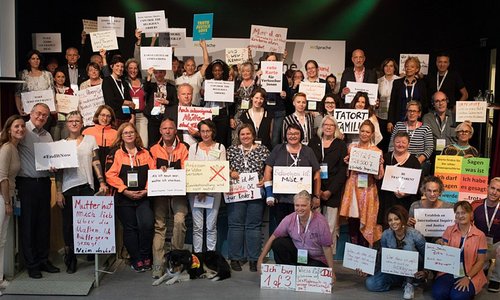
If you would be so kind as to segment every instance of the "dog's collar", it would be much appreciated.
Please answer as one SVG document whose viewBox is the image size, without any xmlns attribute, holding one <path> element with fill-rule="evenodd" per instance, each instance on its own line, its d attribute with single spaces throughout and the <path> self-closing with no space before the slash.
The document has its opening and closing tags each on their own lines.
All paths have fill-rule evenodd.
<svg viewBox="0 0 500 300">
<path fill-rule="evenodd" d="M 199 268 L 200 266 L 200 262 L 197 256 L 193 254 L 192 255 L 192 263 L 191 268 Z"/>
</svg>

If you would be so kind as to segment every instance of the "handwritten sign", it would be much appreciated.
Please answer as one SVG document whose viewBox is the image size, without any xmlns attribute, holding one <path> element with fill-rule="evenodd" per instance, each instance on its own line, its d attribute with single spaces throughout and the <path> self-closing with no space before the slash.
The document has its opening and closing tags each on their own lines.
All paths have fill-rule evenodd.
<svg viewBox="0 0 500 300">
<path fill-rule="evenodd" d="M 349 243 L 346 243 L 344 252 L 343 265 L 345 268 L 354 269 L 352 270 L 361 269 L 365 273 L 372 275 L 374 274 L 377 254 L 377 250 Z"/>
<path fill-rule="evenodd" d="M 306 94 L 307 98 L 307 100 L 312 101 L 317 101 L 315 102 L 321 101 L 325 94 L 326 83 L 304 81 L 300 83 L 299 88 L 299 92 L 304 93 Z"/>
<path fill-rule="evenodd" d="M 90 33 L 91 41 L 92 48 L 93 52 L 98 52 L 101 50 L 99 49 L 104 49 L 108 51 L 110 50 L 114 50 L 118 49 L 118 44 L 116 34 L 117 33 L 113 30 L 110 30 L 106 31 L 99 31 Z"/>
<path fill-rule="evenodd" d="M 456 121 L 459 122 L 469 121 L 474 123 L 486 123 L 487 111 L 488 103 L 484 101 L 456 101 Z"/>
<path fill-rule="evenodd" d="M 72 200 L 73 210 L 73 226 L 74 248 L 75 254 L 93 254 L 116 253 L 115 236 L 115 216 L 114 197 L 110 196 L 73 196 Z"/>
<path fill-rule="evenodd" d="M 165 19 L 165 10 L 161 10 L 157 11 L 135 12 L 136 22 L 136 28 L 140 29 L 144 33 L 156 33 L 163 32 L 167 29 L 167 25 Z"/>
<path fill-rule="evenodd" d="M 100 105 L 104 105 L 104 99 L 101 87 L 100 85 L 92 87 L 82 90 L 78 91 L 77 94 L 79 97 L 79 103 L 78 107 L 83 117 L 84 126 L 89 126 L 93 125 L 93 117 L 97 109 Z"/>
<path fill-rule="evenodd" d="M 441 245 L 430 243 L 425 243 L 425 253 L 424 268 L 427 269 L 443 272 L 455 275 L 459 275 L 460 261 L 460 249 L 458 248 Z"/>
<path fill-rule="evenodd" d="M 314 292 L 317 293 L 330 294 L 332 287 L 332 268 L 317 267 L 301 266 L 297 266 L 296 279 L 296 291 Z"/>
<path fill-rule="evenodd" d="M 57 112 L 62 113 L 68 113 L 74 111 L 78 109 L 79 97 L 75 95 L 57 94 L 56 95 L 56 104 Z"/>
<path fill-rule="evenodd" d="M 229 161 L 185 161 L 186 175 L 186 191 L 192 193 L 226 192 L 229 192 Z"/>
<path fill-rule="evenodd" d="M 291 167 L 273 166 L 273 194 L 295 194 L 303 190 L 307 190 L 310 194 L 312 191 L 312 167 Z"/>
<path fill-rule="evenodd" d="M 399 67 L 400 73 L 404 74 L 405 70 L 404 66 L 406 61 L 409 57 L 417 57 L 419 60 L 421 65 L 420 72 L 421 73 L 425 75 L 429 74 L 428 73 L 429 65 L 429 54 L 400 54 L 400 58 Z"/>
<path fill-rule="evenodd" d="M 284 53 L 287 37 L 287 28 L 273 27 L 264 26 L 258 25 L 251 25 L 251 29 L 250 36 L 249 46 L 257 51 L 269 52 Z"/>
<path fill-rule="evenodd" d="M 370 105 L 375 105 L 378 97 L 378 84 L 370 83 L 361 83 L 349 81 L 347 81 L 346 88 L 347 86 L 350 90 L 349 95 L 348 93 L 345 97 L 345 103 L 351 103 L 354 97 L 357 92 L 367 92 L 368 94 L 369 101 Z"/>
<path fill-rule="evenodd" d="M 331 65 L 327 64 L 323 64 L 319 62 L 318 63 L 318 74 L 319 78 L 324 79 L 326 79 L 327 76 L 333 73 L 333 69 L 332 69 Z"/>
<path fill-rule="evenodd" d="M 98 29 L 98 31 L 105 31 L 114 30 L 116 35 L 116 37 L 124 37 L 125 18 L 111 16 L 107 16 L 105 17 L 97 17 Z M 104 49 L 108 50 L 107 48 Z"/>
<path fill-rule="evenodd" d="M 346 109 L 337 109 L 337 107 L 334 111 L 335 117 L 338 123 L 340 131 L 345 134 L 358 134 L 361 123 L 369 118 L 369 114 L 368 110 Z"/>
<path fill-rule="evenodd" d="M 168 47 L 179 48 L 185 48 L 186 38 L 186 28 L 167 28 L 166 32 L 162 33 L 160 33 L 158 37 L 159 45 L 159 46 L 163 47 L 170 46 Z"/>
<path fill-rule="evenodd" d="M 152 67 L 156 70 L 172 70 L 172 47 L 141 47 L 141 67 L 144 69 L 148 69 Z"/>
<path fill-rule="evenodd" d="M 348 166 L 349 170 L 357 171 L 359 172 L 377 175 L 379 171 L 380 159 L 381 153 L 376 151 L 364 149 L 353 147 L 351 150 L 349 157 L 349 162 Z"/>
<path fill-rule="evenodd" d="M 36 104 L 41 103 L 48 105 L 50 111 L 56 111 L 54 100 L 54 91 L 49 89 L 49 90 L 34 91 L 21 93 L 21 98 L 23 106 L 23 110 L 27 113 L 30 113 L 32 109 Z"/>
<path fill-rule="evenodd" d="M 261 281 L 261 289 L 267 289 L 287 290 L 296 291 L 296 266 L 289 265 L 271 264 L 262 264 L 261 267 L 262 272 L 260 277 Z"/>
<path fill-rule="evenodd" d="M 194 14 L 193 23 L 193 36 L 192 40 L 194 41 L 207 40 L 205 41 L 212 40 L 213 24 L 213 19 L 214 13 L 207 13 L 205 14 Z"/>
<path fill-rule="evenodd" d="M 71 168 L 75 168 L 79 167 L 78 162 L 77 151 L 77 147 L 76 140 L 59 140 L 61 141 L 46 143 L 35 143 L 34 146 L 35 158 L 35 162 L 36 170 L 48 170 L 52 167 L 58 169 Z"/>
<path fill-rule="evenodd" d="M 381 261 L 382 261 L 381 272 L 391 274 L 409 277 L 414 277 L 414 275 L 418 270 L 418 257 L 419 253 L 416 251 L 410 251 L 387 248 L 382 248 L 382 252 Z"/>
<path fill-rule="evenodd" d="M 186 195 L 186 171 L 183 169 L 178 169 L 168 170 L 165 172 L 159 169 L 157 170 L 148 170 L 148 187 L 147 191 L 149 196 L 173 196 Z"/>
<path fill-rule="evenodd" d="M 269 93 L 278 93 L 282 91 L 282 83 L 283 75 L 282 77 L 283 61 L 261 61 L 261 69 L 262 73 L 261 78 L 261 83 L 262 87 Z"/>
<path fill-rule="evenodd" d="M 97 28 L 98 28 L 97 21 L 98 20 L 94 20 L 82 19 L 83 29 L 86 33 L 87 34 L 98 31 Z"/>
<path fill-rule="evenodd" d="M 61 33 L 35 33 L 34 36 L 35 43 L 34 44 L 35 49 L 36 49 L 43 53 L 61 53 L 62 51 L 61 40 Z"/>
<path fill-rule="evenodd" d="M 197 128 L 198 123 L 203 120 L 208 119 L 212 119 L 212 110 L 210 107 L 206 108 L 205 107 L 185 106 L 178 106 L 178 119 L 177 130 L 188 130 L 188 128 Z"/>
<path fill-rule="evenodd" d="M 430 209 L 423 208 L 419 209 L 414 209 L 414 216 L 416 221 L 415 225 L 415 229 L 419 231 L 423 235 L 427 237 L 441 237 L 444 232 L 448 226 L 455 224 L 455 214 L 452 208 L 446 208 Z"/>
<path fill-rule="evenodd" d="M 419 186 L 421 175 L 421 169 L 406 168 L 395 166 L 391 166 L 387 165 L 385 171 L 381 189 L 383 190 L 395 192 L 399 191 L 404 193 L 413 195 L 417 193 Z"/>
<path fill-rule="evenodd" d="M 247 61 L 249 57 L 248 52 L 248 48 L 226 48 L 225 51 L 225 60 L 228 65 L 232 65 L 241 64 Z"/>
<path fill-rule="evenodd" d="M 261 199 L 262 197 L 260 188 L 256 185 L 259 183 L 259 178 L 257 173 L 239 173 L 239 180 L 231 179 L 230 182 L 230 189 L 228 193 L 224 193 L 224 198 L 226 203 L 231 203 L 244 201 L 257 199 Z"/>
<path fill-rule="evenodd" d="M 234 81 L 212 80 L 205 80 L 205 101 L 233 102 L 234 102 Z"/>
</svg>

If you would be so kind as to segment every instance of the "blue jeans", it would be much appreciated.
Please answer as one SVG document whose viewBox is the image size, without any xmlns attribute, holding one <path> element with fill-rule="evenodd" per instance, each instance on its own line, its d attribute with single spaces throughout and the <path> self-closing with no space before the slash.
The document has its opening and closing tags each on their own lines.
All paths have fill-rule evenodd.
<svg viewBox="0 0 500 300">
<path fill-rule="evenodd" d="M 281 135 L 282 133 L 284 117 L 285 117 L 285 111 L 275 111 L 274 114 L 273 126 L 272 139 L 272 145 L 273 149 L 277 145 L 281 143 L 282 139 Z M 268 150 L 272 151 L 272 148 Z"/>
<path fill-rule="evenodd" d="M 437 277 L 434 281 L 432 288 L 432 295 L 434 299 L 444 300 L 447 299 L 459 300 L 466 299 L 472 299 L 475 295 L 475 290 L 474 286 L 471 281 L 469 284 L 469 291 L 460 291 L 454 287 L 456 282 L 459 278 L 455 279 L 453 275 L 449 274 L 444 274 L 444 275 Z"/>
<path fill-rule="evenodd" d="M 383 273 L 379 271 L 372 276 L 368 277 L 365 281 L 365 285 L 368 290 L 374 292 L 382 292 L 389 291 L 392 287 L 397 286 L 401 286 L 406 281 L 407 277 L 391 274 Z"/>
<path fill-rule="evenodd" d="M 228 256 L 230 260 L 242 260 L 244 257 L 244 247 L 246 243 L 248 259 L 250 261 L 257 261 L 261 250 L 261 230 L 264 207 L 264 203 L 262 199 L 255 200 L 252 200 L 227 204 L 228 214 Z"/>
</svg>

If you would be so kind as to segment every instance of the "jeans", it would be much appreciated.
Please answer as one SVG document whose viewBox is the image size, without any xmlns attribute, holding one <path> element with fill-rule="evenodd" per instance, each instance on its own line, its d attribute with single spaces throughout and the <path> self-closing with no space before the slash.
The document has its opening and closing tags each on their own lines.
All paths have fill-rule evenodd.
<svg viewBox="0 0 500 300">
<path fill-rule="evenodd" d="M 456 280 L 452 274 L 444 274 L 444 275 L 437 277 L 434 281 L 432 288 L 432 295 L 434 299 L 444 300 L 449 299 L 459 300 L 466 299 L 472 299 L 475 295 L 475 290 L 474 286 L 471 281 L 469 284 L 469 291 L 460 291 L 454 287 L 455 283 L 458 279 L 458 277 Z"/>
<path fill-rule="evenodd" d="M 129 253 L 131 262 L 135 263 L 141 260 L 151 258 L 153 235 L 153 228 L 154 218 L 153 211 L 151 208 L 149 199 L 136 200 L 140 203 L 136 206 L 117 206 L 117 215 L 123 227 L 123 242 Z"/>
<path fill-rule="evenodd" d="M 368 290 L 374 292 L 382 292 L 389 291 L 391 287 L 398 286 L 402 286 L 406 279 L 410 279 L 409 278 L 402 276 L 391 274 L 383 273 L 379 271 L 374 274 L 374 275 L 367 278 L 365 282 L 365 285 Z"/>
<path fill-rule="evenodd" d="M 244 259 L 244 247 L 246 243 L 248 259 L 250 261 L 257 261 L 261 250 L 261 230 L 264 207 L 264 203 L 262 199 L 258 199 L 256 200 L 252 200 L 227 204 L 228 214 L 228 236 L 227 240 L 228 244 L 228 256 L 230 260 L 240 260 Z"/>
<path fill-rule="evenodd" d="M 283 123 L 285 115 L 285 111 L 275 111 L 274 114 L 273 126 L 272 139 L 272 147 L 276 147 L 276 145 L 280 144 L 282 140 L 281 136 L 282 132 Z M 272 151 L 272 149 L 268 150 Z"/>
<path fill-rule="evenodd" d="M 336 252 L 337 240 L 339 236 L 340 232 L 338 221 L 339 220 L 338 207 L 334 207 L 324 206 L 322 208 L 322 213 L 323 215 L 327 220 L 332 237 L 332 247 L 331 245 L 333 255 L 335 256 Z"/>
<path fill-rule="evenodd" d="M 73 251 L 74 247 L 73 230 L 73 213 L 72 196 L 93 196 L 94 192 L 91 188 L 89 184 L 85 184 L 71 188 L 63 193 L 64 198 L 65 202 L 64 208 L 62 208 L 63 234 L 65 245 Z"/>
<path fill-rule="evenodd" d="M 221 199 L 221 193 L 216 193 L 212 194 L 205 194 L 214 198 L 213 208 L 209 209 L 194 207 L 194 199 L 197 194 L 189 194 L 189 200 L 192 213 L 193 225 L 193 249 L 195 253 L 203 252 L 203 229 L 206 222 L 206 251 L 215 251 L 217 242 L 217 217 L 220 205 Z M 203 214 L 206 209 L 206 221 Z"/>
</svg>

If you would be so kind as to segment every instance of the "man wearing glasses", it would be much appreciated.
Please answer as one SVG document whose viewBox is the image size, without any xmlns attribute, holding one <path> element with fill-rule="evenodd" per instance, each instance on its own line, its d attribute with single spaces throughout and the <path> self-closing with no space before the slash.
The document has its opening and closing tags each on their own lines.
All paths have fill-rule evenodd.
<svg viewBox="0 0 500 300">
<path fill-rule="evenodd" d="M 455 116 L 450 109 L 446 108 L 449 101 L 446 94 L 440 91 L 436 92 L 432 97 L 433 110 L 423 116 L 423 124 L 428 125 L 431 129 L 434 141 L 435 151 L 440 153 L 445 147 L 454 143 L 457 141 L 455 130 Z"/>
</svg>

